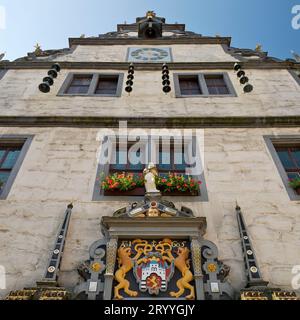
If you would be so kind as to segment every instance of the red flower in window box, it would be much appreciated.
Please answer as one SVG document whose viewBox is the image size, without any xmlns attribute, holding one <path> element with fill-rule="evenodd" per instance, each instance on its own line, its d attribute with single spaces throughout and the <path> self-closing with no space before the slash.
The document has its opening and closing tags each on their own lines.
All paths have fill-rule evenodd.
<svg viewBox="0 0 300 320">
<path fill-rule="evenodd" d="M 116 173 L 107 177 L 102 181 L 101 186 L 104 191 L 104 195 L 111 196 L 124 196 L 145 195 L 144 178 L 142 174 L 135 175 L 131 173 Z M 164 195 L 175 196 L 196 196 L 200 194 L 200 190 L 199 186 L 201 183 L 196 181 L 190 177 L 187 178 L 180 174 L 172 173 L 168 175 L 163 177 L 157 177 L 156 184 L 157 182 L 157 187 Z"/>
<path fill-rule="evenodd" d="M 158 188 L 162 193 L 166 195 L 179 196 L 183 195 L 190 196 L 199 195 L 200 191 L 199 186 L 201 182 L 196 183 L 195 179 L 193 179 L 190 177 L 187 178 L 180 174 L 174 173 L 170 173 L 166 176 L 162 177 L 157 177 L 156 183 Z"/>
<path fill-rule="evenodd" d="M 102 189 L 105 191 L 117 191 L 121 192 L 130 191 L 136 188 L 143 188 L 144 186 L 144 178 L 141 176 L 136 176 L 131 173 L 126 174 L 126 173 L 116 173 L 112 175 L 105 178 L 103 182 L 101 184 Z"/>
</svg>

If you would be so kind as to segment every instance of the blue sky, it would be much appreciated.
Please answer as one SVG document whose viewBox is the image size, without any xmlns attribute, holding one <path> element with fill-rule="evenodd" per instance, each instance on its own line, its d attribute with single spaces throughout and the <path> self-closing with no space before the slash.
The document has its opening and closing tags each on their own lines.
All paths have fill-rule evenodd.
<svg viewBox="0 0 300 320">
<path fill-rule="evenodd" d="M 150 1 L 142 0 L 60 0 L 41 1 L 37 0 L 0 0 L 0 7 L 5 8 L 6 16 L 6 29 L 0 29 L 0 52 L 7 51 L 6 58 L 12 60 L 25 55 L 32 51 L 36 41 L 41 44 L 43 49 L 52 49 L 68 47 L 68 38 L 86 34 L 86 36 L 97 36 L 98 34 L 116 30 L 116 25 L 125 21 L 132 24 L 137 16 L 143 16 L 147 10 L 154 10 L 160 16 L 164 16 L 169 23 L 185 23 L 188 30 L 211 36 L 218 34 L 225 36 L 232 36 L 232 46 L 244 48 L 254 48 L 258 42 L 263 45 L 263 50 L 268 51 L 270 56 L 274 56 L 285 59 L 291 57 L 290 49 L 300 53 L 300 30 L 293 30 L 291 23 L 293 16 L 291 11 L 294 5 L 300 5 L 300 0 L 253 0 L 249 1 L 239 0 L 154 0 Z"/>
</svg>

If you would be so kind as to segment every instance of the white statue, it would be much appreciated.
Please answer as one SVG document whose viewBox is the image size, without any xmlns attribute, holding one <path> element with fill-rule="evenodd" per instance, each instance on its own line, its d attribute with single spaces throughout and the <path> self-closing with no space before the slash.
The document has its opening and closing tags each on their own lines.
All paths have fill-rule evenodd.
<svg viewBox="0 0 300 320">
<path fill-rule="evenodd" d="M 158 189 L 157 191 L 155 179 L 158 175 L 158 171 L 156 167 L 153 163 L 149 163 L 148 167 L 145 169 L 144 169 L 143 173 L 145 181 L 146 194 L 147 193 L 160 193 L 160 192 Z"/>
</svg>

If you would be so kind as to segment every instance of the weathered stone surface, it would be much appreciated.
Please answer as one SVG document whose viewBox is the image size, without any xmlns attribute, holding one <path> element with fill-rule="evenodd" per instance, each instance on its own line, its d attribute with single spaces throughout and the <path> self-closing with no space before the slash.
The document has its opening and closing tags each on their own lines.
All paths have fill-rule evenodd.
<svg viewBox="0 0 300 320">
<path fill-rule="evenodd" d="M 162 92 L 161 77 L 161 71 L 137 71 L 135 75 L 134 90 L 129 97 L 124 90 L 121 97 L 62 97 L 57 95 L 68 73 L 79 71 L 77 70 L 67 69 L 62 70 L 48 94 L 43 94 L 38 90 L 38 86 L 46 74 L 45 70 L 9 70 L 0 83 L 1 115 L 12 116 L 76 116 L 149 117 L 153 116 L 165 118 L 179 116 L 209 117 L 240 116 L 288 116 L 299 115 L 300 108 L 298 103 L 300 96 L 300 90 L 292 76 L 285 70 L 251 70 L 250 79 L 255 88 L 253 92 L 246 95 L 234 72 L 230 70 L 226 70 L 237 93 L 237 97 L 211 97 L 175 98 L 174 84 L 171 70 L 172 91 L 168 96 Z M 115 73 L 119 70 L 79 70 L 81 72 Z M 267 83 L 275 78 L 278 83 L 289 87 L 287 98 L 287 89 L 282 86 L 275 87 Z M 229 144 L 226 148 L 231 152 L 234 147 L 238 152 L 241 146 Z M 194 73 L 201 72 L 225 72 L 217 70 L 195 70 Z M 176 70 L 176 73 L 185 72 L 187 70 Z M 123 69 L 119 73 L 127 73 Z"/>
<path fill-rule="evenodd" d="M 91 202 L 96 175 L 97 129 L 45 128 L 1 128 L 1 134 L 34 134 L 35 136 L 7 200 L 1 201 L 0 214 L 0 264 L 5 266 L 8 273 L 8 290 L 32 285 L 43 276 L 45 267 L 67 204 L 73 200 L 74 208 L 62 265 L 61 282 L 71 288 L 77 283 L 78 277 L 75 271 L 77 264 L 88 258 L 88 248 L 93 242 L 101 237 L 100 222 L 102 216 L 110 215 L 117 209 L 128 204 L 114 201 L 100 202 Z M 209 202 L 177 202 L 173 199 L 178 207 L 184 205 L 192 208 L 197 216 L 206 216 L 208 224 L 206 239 L 216 242 L 219 247 L 220 256 L 232 269 L 230 280 L 235 288 L 241 287 L 243 282 L 243 258 L 239 242 L 239 236 L 234 208 L 237 200 L 242 208 L 252 241 L 265 279 L 277 285 L 290 286 L 290 267 L 300 262 L 299 239 L 300 221 L 298 203 L 289 200 L 273 162 L 262 142 L 262 136 L 275 133 L 280 134 L 292 134 L 299 133 L 298 129 L 289 129 L 244 129 L 238 132 L 233 129 L 205 129 L 205 173 L 209 196 Z M 230 160 L 230 153 L 239 152 L 240 162 Z M 223 150 L 214 151 L 214 145 L 224 145 Z M 67 150 L 64 147 L 73 136 L 74 140 Z M 249 159 L 249 145 L 253 153 Z M 1 291 L 2 298 L 8 291 Z"/>
<path fill-rule="evenodd" d="M 192 44 L 188 45 L 171 45 L 174 62 L 207 62 L 214 61 L 218 62 L 231 61 L 236 61 L 236 59 L 225 53 L 225 52 L 221 45 L 211 44 L 208 45 L 204 44 L 200 46 Z M 100 46 L 81 46 L 79 45 L 73 53 L 59 58 L 58 61 L 87 61 L 118 62 L 126 61 L 127 57 L 127 49 L 134 46 L 117 45 L 111 46 L 104 45 Z M 154 47 L 150 45 L 143 45 L 143 48 Z M 157 45 L 156 47 L 166 47 L 166 45 Z"/>
<path fill-rule="evenodd" d="M 0 202 L 0 262 L 7 270 L 7 290 L 0 291 L 1 299 L 11 290 L 33 286 L 43 276 L 52 247 L 66 207 L 72 201 L 74 207 L 60 273 L 60 284 L 72 289 L 80 279 L 75 269 L 79 263 L 87 259 L 89 246 L 102 236 L 100 230 L 101 217 L 111 215 L 117 209 L 128 204 L 127 202 L 111 201 L 92 202 L 97 166 L 96 156 L 99 146 L 96 139 L 99 128 L 56 128 L 2 127 L 0 134 L 33 134 L 34 138 L 7 199 Z M 236 201 L 241 206 L 263 276 L 271 285 L 291 288 L 291 267 L 300 264 L 300 228 L 299 201 L 291 202 L 263 138 L 264 135 L 300 135 L 299 128 L 230 129 L 222 128 L 205 129 L 204 163 L 209 202 L 180 202 L 170 198 L 179 207 L 184 205 L 193 209 L 196 217 L 206 216 L 208 224 L 205 238 L 216 243 L 219 249 L 219 258 L 231 267 L 230 282 L 238 291 L 245 283 L 243 259 L 235 213 Z M 59 97 L 57 94 L 69 72 L 78 72 L 78 70 L 62 70 L 48 94 L 39 93 L 38 86 L 46 74 L 46 70 L 37 69 L 9 70 L 0 83 L 0 108 L 2 116 L 91 116 L 114 117 L 177 117 L 300 116 L 300 87 L 286 69 L 246 70 L 254 89 L 251 94 L 245 94 L 233 70 L 226 70 L 238 96 L 225 98 L 213 97 L 175 98 L 174 84 L 171 70 L 172 93 L 168 95 L 162 94 L 161 71 L 136 71 L 133 92 L 130 96 L 124 93 L 120 98 L 108 97 Z M 221 45 L 172 45 L 172 52 L 175 62 L 235 61 L 231 55 L 226 54 Z M 97 61 L 122 62 L 126 61 L 127 46 L 78 46 L 72 54 L 58 58 L 64 61 Z M 95 70 L 79 70 L 83 72 L 116 73 L 116 70 Z M 224 72 L 224 70 L 197 70 L 192 72 Z M 176 70 L 176 73 L 187 72 L 187 70 Z"/>
</svg>

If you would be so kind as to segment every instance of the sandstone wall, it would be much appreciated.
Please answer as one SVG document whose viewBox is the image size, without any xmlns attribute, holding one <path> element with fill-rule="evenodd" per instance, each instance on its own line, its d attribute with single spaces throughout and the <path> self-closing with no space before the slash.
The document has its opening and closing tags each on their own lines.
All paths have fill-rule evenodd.
<svg viewBox="0 0 300 320">
<path fill-rule="evenodd" d="M 61 97 L 57 96 L 60 89 L 69 72 L 78 72 L 78 70 L 62 70 L 50 93 L 44 94 L 39 91 L 38 86 L 46 74 L 46 70 L 29 70 L 9 70 L 0 83 L 0 105 L 1 115 L 10 116 L 87 116 L 140 117 L 154 116 L 159 117 L 171 117 L 196 116 L 201 117 L 212 116 L 216 117 L 237 116 L 286 116 L 299 115 L 300 86 L 287 70 L 246 70 L 254 89 L 252 93 L 247 94 L 243 93 L 243 89 L 233 71 L 228 70 L 229 76 L 237 94 L 237 97 L 203 97 L 175 98 L 174 82 L 171 74 L 172 90 L 171 94 L 166 95 L 162 92 L 161 71 L 136 71 L 133 90 L 130 96 L 124 91 L 125 83 L 123 85 L 122 97 L 84 97 L 76 96 Z M 97 72 L 112 73 L 121 72 L 127 74 L 122 70 L 80 70 L 80 72 Z M 192 72 L 224 72 L 224 70 L 196 70 Z M 176 74 L 187 70 L 176 70 Z"/>
<path fill-rule="evenodd" d="M 155 45 L 156 48 L 161 48 L 170 47 L 172 50 L 173 62 L 213 62 L 236 61 L 235 58 L 225 52 L 221 45 L 215 44 L 185 44 L 181 45 Z M 108 62 L 123 62 L 127 61 L 127 54 L 128 48 L 135 47 L 151 48 L 155 46 L 151 45 L 141 45 L 143 46 L 135 45 L 93 45 L 95 46 L 87 45 L 78 45 L 73 53 L 58 58 L 57 61 L 92 61 L 99 62 L 97 61 Z"/>
<path fill-rule="evenodd" d="M 80 262 L 88 258 L 88 248 L 93 242 L 101 237 L 99 224 L 102 216 L 109 216 L 117 209 L 128 204 L 116 201 L 91 202 L 97 169 L 96 153 L 99 145 L 96 139 L 98 129 L 52 128 L 0 128 L 0 134 L 34 134 L 35 136 L 7 200 L 0 201 L 0 265 L 5 266 L 7 273 L 7 291 L 0 291 L 2 299 L 9 290 L 32 286 L 43 276 L 50 251 L 52 247 L 67 204 L 74 201 L 74 208 L 62 265 L 61 284 L 71 289 L 78 282 L 79 278 L 75 269 Z M 209 225 L 205 238 L 215 242 L 219 248 L 221 259 L 231 267 L 230 281 L 237 290 L 244 285 L 243 260 L 234 208 L 237 200 L 242 209 L 249 231 L 263 276 L 268 281 L 275 287 L 290 288 L 292 276 L 291 272 L 292 266 L 300 264 L 300 225 L 299 202 L 290 201 L 275 165 L 264 142 L 263 135 L 279 134 L 284 135 L 300 134 L 300 129 L 276 128 L 272 129 L 205 129 L 205 175 L 209 198 L 209 202 L 192 202 L 183 204 L 191 208 L 197 216 L 205 216 Z M 179 208 L 182 204 L 171 198 Z"/>
</svg>

